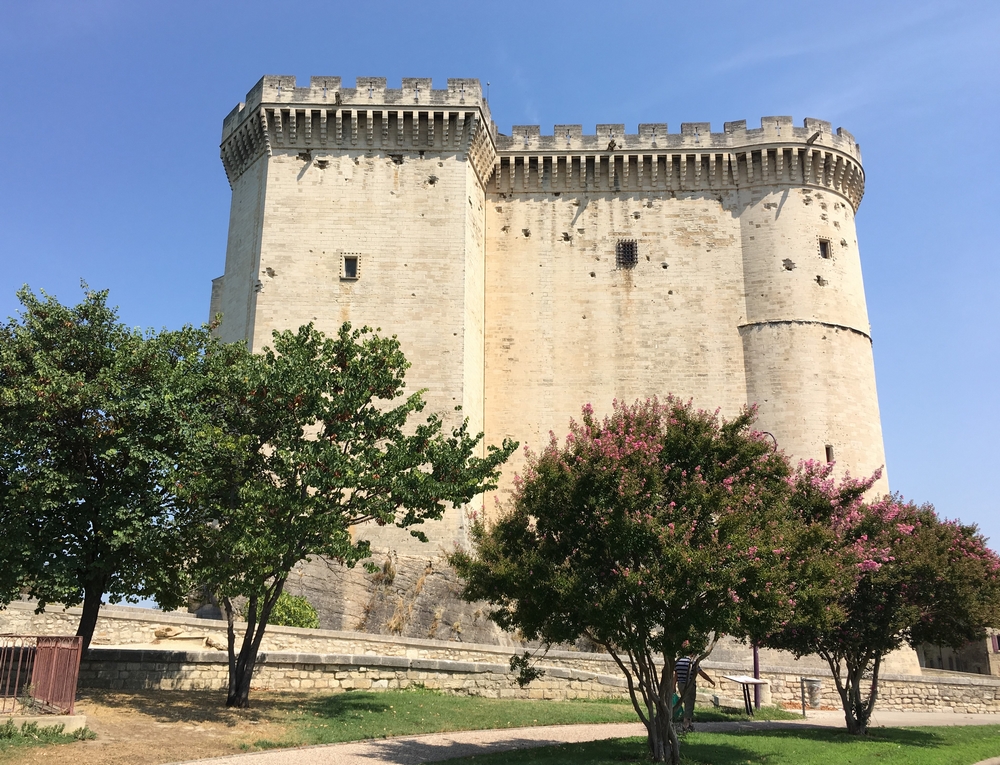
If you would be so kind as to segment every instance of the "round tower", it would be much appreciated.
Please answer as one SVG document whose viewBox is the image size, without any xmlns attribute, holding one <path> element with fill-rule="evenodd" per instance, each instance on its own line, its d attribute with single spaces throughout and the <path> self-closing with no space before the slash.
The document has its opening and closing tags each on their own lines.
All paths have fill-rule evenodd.
<svg viewBox="0 0 1000 765">
<path fill-rule="evenodd" d="M 748 153 L 739 168 L 745 196 L 740 214 L 746 306 L 746 320 L 739 328 L 743 346 L 748 403 L 759 406 L 759 427 L 773 434 L 782 448 L 794 458 L 837 463 L 837 474 L 867 475 L 883 467 L 875 492 L 888 491 L 870 333 L 854 217 L 864 191 L 859 147 L 845 130 L 831 131 L 830 123 L 807 119 L 803 127 L 793 127 L 791 118 L 773 117 L 761 120 L 765 142 L 758 151 Z"/>
</svg>

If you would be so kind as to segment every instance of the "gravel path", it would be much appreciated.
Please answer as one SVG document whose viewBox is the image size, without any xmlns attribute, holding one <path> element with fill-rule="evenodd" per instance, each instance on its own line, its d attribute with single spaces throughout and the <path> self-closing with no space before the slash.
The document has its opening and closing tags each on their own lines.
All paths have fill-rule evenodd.
<svg viewBox="0 0 1000 765">
<path fill-rule="evenodd" d="M 474 755 L 552 745 L 645 735 L 643 725 L 636 723 L 533 727 L 501 730 L 466 731 L 353 742 L 237 755 L 194 761 L 201 765 L 411 765 Z M 874 726 L 931 726 L 1000 724 L 1000 714 L 984 715 L 945 713 L 911 713 L 886 712 L 875 715 Z M 844 724 L 842 712 L 810 712 L 809 719 L 802 721 L 696 723 L 696 730 L 709 731 L 760 730 L 803 727 L 841 728 Z M 1000 765 L 999 757 L 979 765 Z"/>
</svg>

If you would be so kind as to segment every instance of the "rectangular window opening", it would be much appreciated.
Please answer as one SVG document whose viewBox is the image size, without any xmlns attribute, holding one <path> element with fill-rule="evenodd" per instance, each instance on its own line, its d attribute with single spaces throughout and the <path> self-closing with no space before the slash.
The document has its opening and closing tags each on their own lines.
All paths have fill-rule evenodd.
<svg viewBox="0 0 1000 765">
<path fill-rule="evenodd" d="M 345 255 L 343 258 L 343 265 L 342 278 L 347 279 L 357 279 L 359 270 L 359 258 L 355 255 Z"/>
<path fill-rule="evenodd" d="M 832 445 L 825 445 L 826 462 L 830 463 L 834 462 L 834 449 Z"/>
<path fill-rule="evenodd" d="M 636 240 L 618 240 L 616 247 L 616 268 L 621 269 L 632 269 L 638 264 L 638 248 Z"/>
<path fill-rule="evenodd" d="M 819 250 L 820 256 L 824 259 L 829 259 L 832 257 L 832 253 L 831 244 L 830 240 L 824 239 L 819 239 Z"/>
</svg>

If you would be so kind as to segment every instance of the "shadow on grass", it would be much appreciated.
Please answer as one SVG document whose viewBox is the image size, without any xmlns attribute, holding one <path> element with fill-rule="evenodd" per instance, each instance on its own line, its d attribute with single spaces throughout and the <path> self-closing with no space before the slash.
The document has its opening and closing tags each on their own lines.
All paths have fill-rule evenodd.
<svg viewBox="0 0 1000 765">
<path fill-rule="evenodd" d="M 122 691 L 98 689 L 88 689 L 80 692 L 77 703 L 85 706 L 89 702 L 108 708 L 130 710 L 164 723 L 186 722 L 191 723 L 211 722 L 231 726 L 248 720 L 261 722 L 280 720 L 299 713 L 310 697 L 306 693 L 251 694 L 251 709 L 233 709 L 225 707 L 226 695 L 225 691 L 175 691 L 155 689 L 136 691 Z"/>
<path fill-rule="evenodd" d="M 750 722 L 773 721 L 799 721 L 803 720 L 802 715 L 774 707 L 761 707 L 753 717 L 740 710 L 719 709 L 711 707 L 696 707 L 694 711 L 694 722 Z"/>
<path fill-rule="evenodd" d="M 412 746 L 412 742 L 378 742 L 375 757 L 380 757 L 383 761 L 396 763 L 447 760 L 449 765 L 508 765 L 512 763 L 539 765 L 643 765 L 650 762 L 645 738 L 609 739 L 583 743 L 561 744 L 540 740 L 526 740 L 513 737 L 488 744 L 460 744 L 447 741 L 437 745 Z M 713 743 L 694 746 L 682 744 L 682 761 L 691 765 L 745 765 L 749 762 L 767 764 L 771 758 L 761 758 L 758 754 L 733 744 Z M 514 751 L 532 749 L 531 754 L 510 754 Z"/>
<path fill-rule="evenodd" d="M 319 716 L 333 721 L 342 720 L 368 713 L 385 713 L 392 707 L 384 700 L 385 696 L 379 699 L 379 694 L 360 691 L 351 691 L 337 694 L 311 697 L 302 704 L 301 708 L 305 713 Z"/>
<path fill-rule="evenodd" d="M 587 744 L 563 744 L 557 740 L 523 738 L 515 735 L 487 743 L 467 743 L 448 741 L 437 743 L 407 740 L 386 740 L 371 743 L 373 761 L 381 761 L 389 763 L 407 763 L 460 760 L 471 760 L 497 763 L 504 762 L 503 754 L 521 750 L 534 749 L 530 763 L 559 763 L 571 761 L 575 763 L 641 762 L 646 760 L 644 742 L 638 739 L 625 739 L 591 742 Z"/>
<path fill-rule="evenodd" d="M 867 735 L 863 736 L 852 735 L 843 730 L 796 727 L 794 728 L 778 728 L 767 730 L 745 730 L 738 734 L 742 736 L 764 736 L 774 739 L 798 739 L 821 742 L 840 743 L 890 742 L 906 746 L 929 748 L 942 745 L 944 738 L 930 729 L 879 728 L 871 729 Z"/>
</svg>

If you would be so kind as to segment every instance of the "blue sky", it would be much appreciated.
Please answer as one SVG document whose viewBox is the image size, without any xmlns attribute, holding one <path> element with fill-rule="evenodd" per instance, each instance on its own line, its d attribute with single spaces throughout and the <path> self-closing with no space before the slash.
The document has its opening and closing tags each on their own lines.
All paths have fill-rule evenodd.
<svg viewBox="0 0 1000 765">
<path fill-rule="evenodd" d="M 503 133 L 513 124 L 582 123 L 589 132 L 598 123 L 668 122 L 709 121 L 719 131 L 724 121 L 784 114 L 825 119 L 851 130 L 862 146 L 868 188 L 857 219 L 873 338 L 889 476 L 893 488 L 916 500 L 933 502 L 942 514 L 978 524 L 1000 548 L 996 463 L 1000 455 L 999 333 L 1000 265 L 997 230 L 1000 188 L 993 149 L 1000 120 L 1000 3 L 990 0 L 955 2 L 618 2 L 376 2 L 372 3 L 146 2 L 138 0 L 3 0 L 0 7 L 0 100 L 5 106 L 0 181 L 0 318 L 18 310 L 14 291 L 25 283 L 76 303 L 80 278 L 109 291 L 125 322 L 149 328 L 206 321 L 211 279 L 223 271 L 230 191 L 217 152 L 223 117 L 264 73 L 309 75 L 384 76 L 397 88 L 401 77 L 433 77 L 438 88 L 451 76 L 490 80 L 491 107 Z"/>
</svg>

